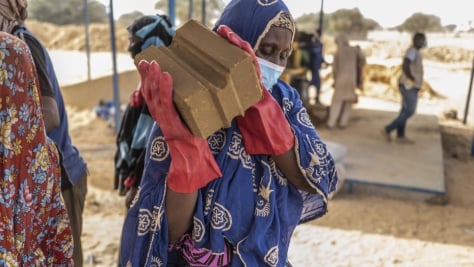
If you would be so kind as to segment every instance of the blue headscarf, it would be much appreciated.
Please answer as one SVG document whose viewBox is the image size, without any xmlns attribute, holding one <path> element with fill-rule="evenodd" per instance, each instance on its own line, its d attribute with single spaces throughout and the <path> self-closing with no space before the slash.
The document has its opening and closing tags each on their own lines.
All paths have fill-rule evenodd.
<svg viewBox="0 0 474 267">
<path fill-rule="evenodd" d="M 225 8 L 214 29 L 215 30 L 221 25 L 226 25 L 230 28 L 243 39 L 250 43 L 254 50 L 255 51 L 260 41 L 269 30 L 271 25 L 281 23 L 277 21 L 280 13 L 287 13 L 290 20 L 291 24 L 288 28 L 294 33 L 295 32 L 293 19 L 289 15 L 289 10 L 286 5 L 282 0 L 231 0 Z"/>
<path fill-rule="evenodd" d="M 159 36 L 155 35 L 151 35 L 151 34 L 158 26 L 162 27 L 169 36 L 173 37 L 175 34 L 175 29 L 169 26 L 165 20 L 162 16 L 155 16 L 155 20 L 154 22 L 147 25 L 146 25 L 137 31 L 136 31 L 135 35 L 143 40 L 144 40 L 144 42 L 141 47 L 142 51 L 151 46 L 163 46 L 167 45 L 164 42 Z"/>
<path fill-rule="evenodd" d="M 175 34 L 175 30 L 171 23 L 166 15 L 146 15 L 148 16 L 143 16 L 136 20 L 134 20 L 132 24 L 127 27 L 128 32 L 132 35 L 139 39 L 141 41 L 137 41 L 129 46 L 128 50 L 133 58 L 139 53 L 151 46 L 168 46 L 171 42 Z"/>
</svg>

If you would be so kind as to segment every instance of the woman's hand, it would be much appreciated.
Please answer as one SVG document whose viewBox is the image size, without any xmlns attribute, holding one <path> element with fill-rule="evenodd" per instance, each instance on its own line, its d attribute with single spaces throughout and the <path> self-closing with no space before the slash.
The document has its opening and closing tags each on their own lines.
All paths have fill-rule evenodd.
<svg viewBox="0 0 474 267">
<path fill-rule="evenodd" d="M 211 181 L 222 176 L 221 172 L 208 146 L 207 140 L 193 135 L 183 122 L 174 106 L 172 93 L 173 87 L 173 81 L 171 75 L 167 72 L 162 72 L 160 67 L 156 61 L 150 62 L 143 60 L 139 62 L 138 68 L 141 78 L 141 91 L 142 95 L 145 100 L 152 117 L 158 124 L 164 135 L 171 157 L 171 162 L 169 172 L 167 178 L 167 186 L 174 191 L 178 193 L 191 193 L 206 185 Z"/>
<path fill-rule="evenodd" d="M 220 25 L 216 32 L 223 38 L 227 40 L 232 44 L 240 48 L 245 51 L 252 57 L 259 79 L 261 78 L 261 71 L 255 53 L 252 48 L 248 42 L 244 40 L 234 32 L 233 33 L 232 29 L 225 25 Z M 261 83 L 262 88 L 265 87 Z"/>
</svg>

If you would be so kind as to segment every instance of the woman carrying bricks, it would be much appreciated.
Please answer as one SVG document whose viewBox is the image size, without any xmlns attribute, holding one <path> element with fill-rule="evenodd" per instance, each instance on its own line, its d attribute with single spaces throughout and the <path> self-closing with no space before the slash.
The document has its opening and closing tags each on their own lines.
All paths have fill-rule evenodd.
<svg viewBox="0 0 474 267">
<path fill-rule="evenodd" d="M 145 169 L 138 193 L 127 215 L 122 234 L 121 261 L 122 266 L 285 266 L 292 233 L 298 224 L 321 217 L 327 212 L 328 194 L 336 188 L 337 178 L 333 159 L 313 126 L 296 90 L 278 79 L 291 52 L 291 47 L 296 25 L 282 0 L 233 0 L 227 5 L 214 29 L 219 35 L 252 55 L 262 80 L 263 98 L 242 115 L 235 118 L 230 127 L 220 129 L 206 139 L 193 136 L 181 120 L 172 102 L 173 79 L 169 73 L 161 71 L 159 64 L 155 61 L 141 61 L 138 66 L 143 84 L 141 92 L 156 122 L 148 141 Z"/>
</svg>

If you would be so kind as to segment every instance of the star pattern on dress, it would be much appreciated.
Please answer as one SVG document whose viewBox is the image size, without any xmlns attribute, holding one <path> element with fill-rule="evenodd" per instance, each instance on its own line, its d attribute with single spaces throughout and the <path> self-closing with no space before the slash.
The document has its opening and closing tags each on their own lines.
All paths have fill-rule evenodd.
<svg viewBox="0 0 474 267">
<path fill-rule="evenodd" d="M 266 186 L 261 185 L 259 191 L 260 191 L 258 195 L 264 199 L 267 203 L 270 199 L 270 196 L 273 191 L 275 191 L 270 188 L 270 185 Z"/>
<path fill-rule="evenodd" d="M 272 178 L 271 176 L 267 177 L 263 176 L 265 177 L 262 177 L 258 195 L 257 198 L 257 206 L 255 210 L 255 215 L 257 216 L 266 217 L 270 215 L 271 209 L 271 205 L 270 196 L 274 191 L 275 190 L 271 189 L 272 182 Z M 262 161 L 263 165 L 268 169 L 270 170 L 271 166 L 267 163 Z M 264 184 L 266 180 L 268 180 L 267 185 L 264 185 Z"/>
</svg>

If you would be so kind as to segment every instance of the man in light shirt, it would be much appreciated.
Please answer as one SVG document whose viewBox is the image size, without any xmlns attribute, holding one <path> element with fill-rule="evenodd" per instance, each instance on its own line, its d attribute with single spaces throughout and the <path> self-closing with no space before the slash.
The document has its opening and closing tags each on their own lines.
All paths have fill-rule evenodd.
<svg viewBox="0 0 474 267">
<path fill-rule="evenodd" d="M 414 144 L 415 142 L 407 138 L 405 134 L 406 124 L 408 119 L 415 114 L 418 98 L 418 92 L 419 92 L 423 82 L 423 67 L 422 56 L 419 50 L 422 48 L 426 47 L 427 43 L 426 37 L 424 33 L 416 33 L 413 37 L 413 44 L 406 52 L 403 59 L 402 69 L 402 73 L 399 79 L 399 89 L 402 97 L 401 110 L 397 117 L 382 130 L 382 133 L 389 143 L 392 139 L 390 135 L 391 132 L 396 129 L 397 143 L 406 144 Z"/>
</svg>

